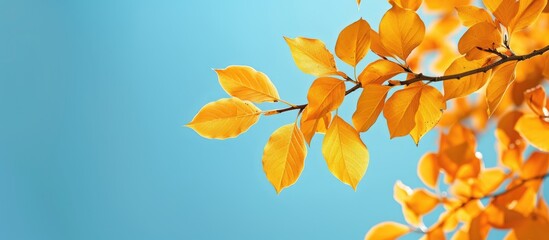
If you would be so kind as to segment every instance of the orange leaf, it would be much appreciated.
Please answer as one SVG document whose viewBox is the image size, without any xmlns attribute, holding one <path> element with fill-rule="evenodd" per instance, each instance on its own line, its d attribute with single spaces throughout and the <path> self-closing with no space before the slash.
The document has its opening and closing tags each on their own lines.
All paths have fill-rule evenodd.
<svg viewBox="0 0 549 240">
<path fill-rule="evenodd" d="M 373 84 L 369 84 L 367 85 L 363 85 L 364 89 L 359 98 L 357 104 L 357 108 L 352 118 L 354 127 L 360 132 L 364 132 L 368 130 L 376 121 L 382 110 L 384 106 L 387 94 L 391 87 Z"/>
<path fill-rule="evenodd" d="M 547 0 L 520 0 L 518 3 L 518 11 L 514 17 L 510 22 L 509 27 L 511 34 L 516 31 L 522 30 L 522 29 L 526 28 L 536 21 L 544 9 L 547 3 Z"/>
<path fill-rule="evenodd" d="M 353 23 L 342 30 L 338 38 L 335 49 L 336 55 L 342 60 L 346 63 L 354 67 L 364 58 L 368 51 L 370 47 L 370 35 L 371 29 L 369 24 L 364 19 L 360 19 Z"/>
<path fill-rule="evenodd" d="M 304 161 L 307 154 L 307 150 L 303 135 L 296 124 L 288 124 L 276 130 L 271 136 L 264 149 L 262 162 L 264 171 L 268 179 L 275 188 L 277 195 L 283 189 L 294 184 L 298 179 L 304 167 Z"/>
<path fill-rule="evenodd" d="M 408 226 L 393 222 L 383 222 L 376 225 L 371 229 L 368 232 L 365 237 L 365 240 L 393 240 L 398 238 L 410 232 L 412 230 Z"/>
<path fill-rule="evenodd" d="M 422 0 L 390 0 L 388 1 L 396 4 L 400 7 L 406 9 L 412 10 L 414 11 L 418 10 L 422 2 Z"/>
<path fill-rule="evenodd" d="M 464 26 L 468 26 L 469 27 L 481 22 L 492 22 L 492 18 L 488 12 L 485 9 L 479 8 L 475 6 L 459 6 L 461 7 L 456 7 L 457 12 Z"/>
<path fill-rule="evenodd" d="M 421 138 L 429 131 L 436 126 L 442 116 L 444 108 L 446 110 L 446 104 L 441 93 L 435 88 L 429 85 L 423 85 L 421 88 L 419 103 L 419 106 L 414 118 L 415 124 L 414 128 L 409 132 L 416 145 L 418 145 Z"/>
<path fill-rule="evenodd" d="M 371 29 L 370 34 L 371 44 L 371 48 L 373 52 L 380 56 L 387 57 L 391 56 L 391 52 L 390 54 L 384 47 L 381 42 L 381 40 L 378 32 L 374 31 L 376 30 Z"/>
<path fill-rule="evenodd" d="M 358 81 L 359 80 L 363 86 L 369 84 L 381 84 L 387 80 L 399 74 L 404 72 L 404 69 L 399 65 L 393 62 L 388 60 L 380 59 L 369 64 L 362 72 L 358 77 Z"/>
<path fill-rule="evenodd" d="M 324 138 L 322 149 L 322 153 L 327 163 L 329 169 L 332 174 L 342 182 L 349 185 L 355 190 L 358 184 L 364 175 L 368 166 L 369 160 L 369 155 L 367 147 L 362 141 L 357 131 L 350 125 L 338 116 L 335 116 Z"/>
<path fill-rule="evenodd" d="M 423 183 L 432 188 L 436 188 L 440 171 L 440 167 L 438 163 L 438 155 L 435 153 L 428 153 L 424 155 L 421 158 L 418 163 L 417 173 L 419 177 L 423 182 Z"/>
<path fill-rule="evenodd" d="M 444 99 L 447 100 L 464 96 L 466 96 L 476 91 L 485 85 L 488 79 L 489 73 L 485 73 L 481 72 L 476 74 L 471 75 L 458 79 L 454 79 L 443 82 L 444 90 Z M 485 62 L 485 59 L 482 59 L 470 61 L 464 57 L 460 57 L 455 60 L 448 68 L 445 73 L 446 77 L 448 75 L 458 74 L 479 68 L 483 66 Z"/>
<path fill-rule="evenodd" d="M 540 85 L 538 85 L 538 86 L 525 92 L 524 95 L 525 100 L 528 105 L 533 111 L 536 115 L 542 116 L 549 115 L 549 113 L 547 109 L 546 108 L 546 94 L 544 88 Z"/>
<path fill-rule="evenodd" d="M 496 68 L 493 72 L 490 80 L 486 89 L 486 98 L 488 106 L 488 115 L 492 115 L 500 103 L 505 93 L 511 84 L 515 79 L 515 72 L 517 61 L 510 61 L 502 64 Z"/>
<path fill-rule="evenodd" d="M 393 196 L 394 200 L 400 204 L 404 204 L 412 193 L 412 192 L 411 188 L 407 186 L 400 181 L 398 181 L 394 184 L 393 191 Z"/>
<path fill-rule="evenodd" d="M 478 177 L 477 187 L 478 187 L 480 191 L 482 196 L 484 196 L 490 194 L 496 190 L 498 189 L 501 184 L 505 179 L 505 173 L 500 169 L 495 168 L 491 169 L 487 169 L 481 172 Z"/>
<path fill-rule="evenodd" d="M 319 118 L 324 116 L 328 113 L 336 109 L 340 106 L 344 99 L 345 95 L 345 85 L 344 81 L 334 78 L 327 77 L 323 77 L 315 80 L 311 86 L 308 92 L 307 97 L 309 104 L 307 107 L 309 110 L 306 120 Z"/>
<path fill-rule="evenodd" d="M 406 204 L 410 209 L 418 215 L 421 216 L 433 210 L 438 204 L 440 202 L 438 198 L 433 194 L 423 189 L 418 189 L 414 191 L 413 192 L 408 199 L 407 198 Z"/>
<path fill-rule="evenodd" d="M 489 53 L 483 52 L 476 48 L 479 47 L 485 49 L 494 49 L 500 46 L 502 39 L 502 35 L 498 28 L 489 22 L 481 22 L 474 25 L 467 30 L 460 39 L 458 43 L 458 49 L 461 54 L 474 55 L 472 56 L 467 56 L 468 59 L 478 59 L 485 56 L 489 55 Z"/>
<path fill-rule="evenodd" d="M 385 49 L 392 55 L 399 57 L 401 59 L 406 60 L 410 53 L 414 49 L 423 41 L 425 34 L 425 26 L 423 22 L 420 18 L 414 11 L 401 8 L 394 4 L 393 6 L 383 17 L 380 23 L 379 29 L 381 42 Z"/>
<path fill-rule="evenodd" d="M 323 42 L 317 39 L 313 39 L 298 37 L 293 39 L 291 38 L 284 37 L 289 46 L 294 60 L 299 69 L 305 73 L 317 76 L 324 76 L 337 74 L 337 69 L 333 55 L 328 50 Z"/>
<path fill-rule="evenodd" d="M 310 118 L 309 115 L 309 109 L 307 106 L 303 111 L 300 123 L 300 127 L 306 141 L 309 145 L 313 137 L 316 132 L 325 133 L 328 127 L 331 120 L 331 114 L 329 111 L 324 117 L 320 118 Z"/>
<path fill-rule="evenodd" d="M 508 27 L 509 27 L 511 22 L 516 15 L 518 11 L 519 7 L 519 3 L 515 0 L 501 0 L 499 5 L 495 10 L 493 13 L 496 18 L 501 22 L 503 26 Z"/>
<path fill-rule="evenodd" d="M 549 153 L 535 152 L 533 152 L 529 158 L 523 165 L 521 171 L 521 177 L 524 179 L 528 179 L 545 175 L 549 169 Z"/>
<path fill-rule="evenodd" d="M 245 132 L 259 120 L 261 112 L 253 103 L 235 98 L 227 98 L 206 104 L 186 126 L 192 129 L 204 138 L 223 139 L 235 137 Z"/>
<path fill-rule="evenodd" d="M 225 91 L 230 95 L 241 99 L 242 100 L 246 100 L 254 102 L 275 102 L 280 100 L 277 90 L 271 81 L 265 74 L 247 66 L 230 66 L 225 69 L 220 69 L 216 70 L 220 84 Z"/>
<path fill-rule="evenodd" d="M 517 123 L 515 128 L 520 134 L 523 137 L 531 144 L 535 147 L 543 151 L 549 152 L 549 138 L 546 136 L 549 136 L 549 123 L 545 120 L 540 118 L 539 116 L 527 114 L 521 117 Z"/>
<path fill-rule="evenodd" d="M 422 86 L 416 86 L 414 87 L 408 87 L 404 89 L 396 91 L 387 101 L 384 107 L 384 117 L 386 118 L 391 138 L 407 135 L 414 128 L 416 124 L 414 120 L 419 107 Z"/>
</svg>

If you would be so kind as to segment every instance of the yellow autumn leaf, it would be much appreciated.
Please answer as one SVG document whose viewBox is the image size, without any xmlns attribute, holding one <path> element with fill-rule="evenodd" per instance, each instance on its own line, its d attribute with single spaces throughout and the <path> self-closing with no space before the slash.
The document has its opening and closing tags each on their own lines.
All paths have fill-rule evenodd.
<svg viewBox="0 0 549 240">
<path fill-rule="evenodd" d="M 488 79 L 490 71 L 486 72 L 487 73 L 482 72 L 475 74 L 463 77 L 459 79 L 454 79 L 443 82 L 444 92 L 444 99 L 447 100 L 460 97 L 466 96 L 478 90 L 483 87 L 486 83 Z M 458 74 L 476 69 L 481 67 L 485 64 L 486 60 L 482 59 L 469 61 L 465 57 L 461 57 L 456 59 L 446 70 L 444 75 L 449 75 Z"/>
<path fill-rule="evenodd" d="M 422 0 L 389 0 L 389 2 L 393 2 L 402 8 L 411 10 L 415 11 L 418 10 L 422 2 Z"/>
<path fill-rule="evenodd" d="M 364 58 L 370 48 L 370 34 L 371 30 L 370 25 L 362 18 L 348 26 L 342 30 L 337 40 L 335 48 L 336 55 L 342 60 L 346 63 L 354 67 Z"/>
<path fill-rule="evenodd" d="M 547 4 L 547 0 L 521 0 L 517 3 L 519 4 L 517 13 L 511 21 L 509 27 L 511 34 L 516 31 L 522 30 L 529 26 L 538 19 L 539 16 L 542 12 Z"/>
<path fill-rule="evenodd" d="M 383 17 L 380 23 L 379 30 L 381 44 L 390 54 L 398 57 L 403 60 L 406 60 L 409 55 L 416 47 L 420 45 L 424 38 L 425 34 L 425 25 L 418 15 L 418 14 L 411 10 L 403 9 L 394 4 L 393 6 Z"/>
<path fill-rule="evenodd" d="M 463 24 L 465 26 L 469 27 L 482 22 L 492 22 L 492 18 L 491 16 L 485 9 L 474 6 L 464 6 L 456 7 L 457 13 Z"/>
<path fill-rule="evenodd" d="M 533 152 L 526 162 L 523 165 L 520 174 L 523 179 L 528 179 L 542 176 L 548 172 L 549 168 L 549 153 L 537 152 Z"/>
<path fill-rule="evenodd" d="M 335 116 L 324 138 L 322 146 L 322 153 L 327 163 L 329 169 L 332 174 L 342 182 L 349 185 L 355 190 L 358 184 L 364 175 L 368 166 L 369 160 L 369 155 L 367 147 L 362 141 L 357 131 L 350 125 L 338 116 Z"/>
<path fill-rule="evenodd" d="M 218 76 L 220 84 L 225 91 L 230 95 L 237 98 L 254 102 L 277 102 L 280 98 L 277 90 L 271 81 L 265 74 L 247 66 L 230 66 L 225 69 L 219 69 L 215 70 Z"/>
<path fill-rule="evenodd" d="M 420 92 L 419 105 L 416 113 L 414 118 L 415 124 L 414 128 L 410 131 L 410 135 L 416 144 L 417 146 L 421 138 L 429 131 L 437 125 L 442 116 L 444 108 L 446 110 L 446 103 L 443 98 L 442 94 L 435 88 L 429 85 L 422 85 Z"/>
<path fill-rule="evenodd" d="M 418 177 L 422 180 L 423 183 L 431 188 L 436 188 L 440 171 L 440 167 L 438 161 L 438 154 L 430 152 L 422 156 L 418 163 L 417 172 Z"/>
<path fill-rule="evenodd" d="M 293 39 L 285 37 L 285 39 L 290 48 L 294 60 L 299 69 L 305 73 L 317 76 L 324 76 L 337 74 L 337 69 L 333 55 L 328 50 L 322 40 L 298 37 Z"/>
<path fill-rule="evenodd" d="M 375 123 L 383 108 L 387 94 L 391 87 L 387 86 L 372 84 L 363 85 L 363 91 L 360 96 L 357 102 L 357 108 L 352 118 L 354 127 L 360 132 L 365 132 Z"/>
<path fill-rule="evenodd" d="M 519 7 L 519 3 L 515 0 L 502 0 L 498 7 L 496 9 L 493 13 L 496 18 L 500 21 L 502 25 L 508 28 L 509 27 L 511 22 L 516 15 L 518 11 Z"/>
<path fill-rule="evenodd" d="M 264 171 L 268 179 L 275 189 L 277 194 L 285 188 L 294 184 L 298 179 L 303 169 L 305 160 L 307 153 L 307 149 L 303 135 L 298 127 L 294 124 L 289 124 L 279 128 L 272 134 L 265 147 L 264 150 L 262 162 Z"/>
<path fill-rule="evenodd" d="M 492 13 L 496 11 L 496 10 L 499 6 L 501 4 L 502 0 L 483 0 L 483 5 L 492 12 Z"/>
<path fill-rule="evenodd" d="M 319 118 L 336 109 L 340 106 L 344 99 L 345 95 L 345 85 L 344 81 L 334 78 L 327 77 L 323 77 L 315 80 L 311 86 L 308 92 L 307 97 L 309 104 L 307 107 L 309 110 L 307 117 L 307 119 L 313 118 L 311 119 Z"/>
<path fill-rule="evenodd" d="M 492 115 L 500 103 L 505 93 L 511 84 L 515 79 L 515 71 L 517 63 L 516 61 L 511 61 L 502 64 L 496 68 L 493 72 L 486 89 L 486 99 L 488 106 L 488 116 Z"/>
<path fill-rule="evenodd" d="M 485 49 L 493 49 L 497 48 L 501 45 L 502 39 L 502 35 L 498 27 L 490 22 L 481 22 L 474 25 L 467 30 L 460 39 L 458 43 L 458 47 L 459 53 L 471 55 L 468 59 L 478 59 L 487 55 L 490 54 L 477 49 L 479 47 Z"/>
<path fill-rule="evenodd" d="M 383 57 L 387 57 L 391 56 L 391 52 L 390 54 L 383 46 L 378 32 L 377 32 L 372 29 L 371 28 L 370 34 L 371 46 L 371 50 L 378 55 Z"/>
<path fill-rule="evenodd" d="M 411 188 L 400 181 L 396 181 L 393 188 L 393 197 L 396 202 L 402 205 L 403 204 L 404 204 L 412 193 L 412 192 Z"/>
<path fill-rule="evenodd" d="M 412 231 L 408 226 L 401 224 L 393 222 L 383 222 L 376 225 L 368 231 L 364 239 L 367 240 L 394 240 Z"/>
<path fill-rule="evenodd" d="M 387 80 L 401 73 L 405 72 L 403 68 L 399 65 L 391 61 L 383 59 L 379 59 L 367 65 L 358 77 L 358 80 L 363 86 L 369 84 L 381 84 Z"/>
<path fill-rule="evenodd" d="M 406 202 L 407 207 L 419 216 L 425 215 L 427 213 L 433 210 L 440 202 L 437 196 L 429 192 L 424 189 L 415 189 L 409 197 Z"/>
<path fill-rule="evenodd" d="M 300 123 L 300 127 L 303 134 L 306 142 L 310 145 L 310 143 L 315 133 L 319 132 L 321 133 L 325 133 L 328 127 L 331 120 L 331 114 L 329 111 L 324 117 L 318 118 L 310 118 L 309 115 L 309 109 L 307 106 L 303 111 Z"/>
<path fill-rule="evenodd" d="M 538 115 L 541 116 L 549 115 L 549 112 L 546 107 L 546 101 L 547 103 L 546 94 L 544 88 L 540 85 L 538 85 L 538 86 L 532 89 L 527 90 L 524 94 L 525 101 L 533 112 Z"/>
<path fill-rule="evenodd" d="M 497 168 L 492 168 L 490 169 L 486 169 L 481 172 L 478 177 L 477 181 L 476 186 L 480 192 L 481 193 L 479 194 L 484 196 L 490 194 L 499 188 L 499 187 L 505 179 L 505 174 L 501 169 Z"/>
<path fill-rule="evenodd" d="M 408 87 L 404 89 L 396 91 L 386 102 L 383 111 L 384 117 L 386 118 L 391 138 L 408 135 L 415 126 L 415 116 L 419 108 L 422 86 L 416 86 L 412 87 Z"/>
<path fill-rule="evenodd" d="M 194 130 L 203 137 L 207 138 L 220 139 L 233 138 L 248 130 L 253 125 L 257 122 L 260 116 L 261 112 L 253 103 L 235 98 L 227 98 L 206 104 L 186 126 Z"/>
</svg>

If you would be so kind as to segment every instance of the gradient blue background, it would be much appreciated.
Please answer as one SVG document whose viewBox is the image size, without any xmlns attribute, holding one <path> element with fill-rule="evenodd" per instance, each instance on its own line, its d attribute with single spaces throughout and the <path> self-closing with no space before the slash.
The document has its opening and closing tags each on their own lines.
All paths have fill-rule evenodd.
<svg viewBox="0 0 549 240">
<path fill-rule="evenodd" d="M 366 1 L 359 12 L 354 1 L 285 0 L 281 1 L 224 1 L 116 0 L 73 1 L 1 0 L 0 6 L 0 239 L 353 239 L 362 239 L 367 230 L 376 223 L 386 220 L 403 221 L 399 205 L 392 200 L 392 186 L 398 178 L 413 187 L 423 186 L 416 176 L 416 163 L 424 152 L 436 149 L 437 131 L 430 132 L 417 148 L 409 137 L 390 140 L 384 120 L 380 119 L 371 130 L 362 136 L 370 151 L 371 159 L 368 171 L 355 192 L 330 174 L 320 152 L 321 136 L 315 138 L 306 161 L 305 169 L 297 184 L 277 195 L 265 177 L 261 165 L 262 149 L 273 130 L 295 119 L 295 113 L 262 118 L 260 122 L 239 138 L 223 141 L 202 139 L 190 129 L 183 127 L 205 103 L 226 97 L 211 68 L 223 68 L 229 65 L 249 65 L 269 75 L 284 99 L 297 103 L 304 103 L 307 89 L 314 78 L 300 72 L 295 66 L 282 36 L 305 36 L 323 39 L 332 50 L 339 31 L 345 26 L 361 17 L 376 24 L 388 6 L 384 1 Z M 487 136 L 480 145 L 489 166 L 493 166 L 495 157 L 492 136 Z M 349 119 L 358 96 L 356 92 L 347 99 L 339 114 Z M 264 110 L 281 105 L 260 105 Z M 349 68 L 338 62 L 341 68 L 349 72 Z"/>
</svg>

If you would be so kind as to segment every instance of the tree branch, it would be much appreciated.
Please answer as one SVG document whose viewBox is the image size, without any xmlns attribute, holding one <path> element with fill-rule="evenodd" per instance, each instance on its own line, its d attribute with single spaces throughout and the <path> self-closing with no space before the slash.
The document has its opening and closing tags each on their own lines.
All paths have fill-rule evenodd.
<svg viewBox="0 0 549 240">
<path fill-rule="evenodd" d="M 468 71 L 462 73 L 436 77 L 432 76 L 428 76 L 421 74 L 417 74 L 414 78 L 407 80 L 403 81 L 399 81 L 400 85 L 409 85 L 416 82 L 420 81 L 424 81 L 426 80 L 432 82 L 436 82 L 454 79 L 459 79 L 471 75 L 483 72 L 487 72 L 487 71 L 496 67 L 504 63 L 512 61 L 523 61 L 539 55 L 541 55 L 548 51 L 549 51 L 549 45 L 541 49 L 532 51 L 531 53 L 523 55 L 515 55 L 503 58 L 493 63 L 486 66 Z M 393 86 L 393 84 L 388 84 L 389 86 Z"/>
</svg>

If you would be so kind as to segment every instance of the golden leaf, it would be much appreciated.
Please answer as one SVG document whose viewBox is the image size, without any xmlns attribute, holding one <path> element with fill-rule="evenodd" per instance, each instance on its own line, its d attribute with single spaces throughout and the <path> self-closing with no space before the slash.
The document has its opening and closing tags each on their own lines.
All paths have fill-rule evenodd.
<svg viewBox="0 0 549 240">
<path fill-rule="evenodd" d="M 335 50 L 337 56 L 346 63 L 354 67 L 364 58 L 370 48 L 370 35 L 371 29 L 369 24 L 364 19 L 360 19 L 353 23 L 342 30 L 340 34 L 336 43 Z"/>
<path fill-rule="evenodd" d="M 401 224 L 393 222 L 383 222 L 376 225 L 369 230 L 365 237 L 365 240 L 394 240 L 412 231 L 408 226 Z"/>
<path fill-rule="evenodd" d="M 415 213 L 420 216 L 424 215 L 429 212 L 433 210 L 438 204 L 440 202 L 437 196 L 423 189 L 417 189 L 410 195 L 406 202 L 407 207 L 408 207 Z"/>
<path fill-rule="evenodd" d="M 549 136 L 549 122 L 535 115 L 526 114 L 520 118 L 515 127 L 515 130 L 531 144 L 535 147 L 543 151 L 549 152 L 549 138 L 546 136 Z"/>
<path fill-rule="evenodd" d="M 478 181 L 476 183 L 476 187 L 480 192 L 479 196 L 480 195 L 485 196 L 492 193 L 493 192 L 498 189 L 501 184 L 505 179 L 505 174 L 501 169 L 495 168 L 491 168 L 493 169 L 486 169 L 481 172 L 478 177 Z"/>
<path fill-rule="evenodd" d="M 322 147 L 322 153 L 327 163 L 329 169 L 332 174 L 342 182 L 349 185 L 355 190 L 358 184 L 365 173 L 369 162 L 369 154 L 366 146 L 362 141 L 357 131 L 350 125 L 338 116 L 335 116 L 329 127 L 324 139 Z"/>
<path fill-rule="evenodd" d="M 538 85 L 538 86 L 525 92 L 524 95 L 525 100 L 528 105 L 533 112 L 538 115 L 541 116 L 549 115 L 549 112 L 546 107 L 546 94 L 544 88 L 540 85 Z"/>
<path fill-rule="evenodd" d="M 230 66 L 225 69 L 219 69 L 215 70 L 218 76 L 220 84 L 225 91 L 230 95 L 237 98 L 254 102 L 277 102 L 280 98 L 276 88 L 270 80 L 265 74 L 247 66 Z"/>
<path fill-rule="evenodd" d="M 474 25 L 467 30 L 460 39 L 458 43 L 458 47 L 459 53 L 464 54 L 468 54 L 467 59 L 472 60 L 481 58 L 491 54 L 477 49 L 479 47 L 485 49 L 494 49 L 500 46 L 502 41 L 502 35 L 498 27 L 493 24 L 489 22 L 481 22 Z"/>
<path fill-rule="evenodd" d="M 344 99 L 345 95 L 345 85 L 344 81 L 334 78 L 327 77 L 323 77 L 315 80 L 311 86 L 308 92 L 307 97 L 309 103 L 307 107 L 309 110 L 305 120 L 319 118 L 324 116 L 328 113 L 336 109 L 340 106 Z"/>
<path fill-rule="evenodd" d="M 368 84 L 381 84 L 387 80 L 401 73 L 405 72 L 403 68 L 399 65 L 393 62 L 388 60 L 381 59 L 373 62 L 366 66 L 366 67 L 358 77 L 358 79 L 361 83 L 364 86 Z"/>
<path fill-rule="evenodd" d="M 391 56 L 391 52 L 390 54 L 383 46 L 381 42 L 380 36 L 379 36 L 378 32 L 377 32 L 372 29 L 371 28 L 370 34 L 371 46 L 371 50 L 378 55 L 383 57 L 387 57 Z"/>
<path fill-rule="evenodd" d="M 304 167 L 304 161 L 307 154 L 307 149 L 303 135 L 296 124 L 288 124 L 277 129 L 271 136 L 264 149 L 262 162 L 264 171 L 268 179 L 274 187 L 277 193 L 277 194 L 285 188 L 294 184 L 298 179 Z"/>
<path fill-rule="evenodd" d="M 508 27 L 509 27 L 511 22 L 516 15 L 518 11 L 519 7 L 519 3 L 515 0 L 502 0 L 499 5 L 493 13 L 496 18 L 500 21 L 503 26 Z"/>
<path fill-rule="evenodd" d="M 469 27 L 481 22 L 492 22 L 492 18 L 490 14 L 484 9 L 474 6 L 459 6 L 461 7 L 456 7 L 457 12 L 464 26 L 465 26 Z"/>
<path fill-rule="evenodd" d="M 300 127 L 303 134 L 308 145 L 309 144 L 310 146 L 310 143 L 315 133 L 319 132 L 321 133 L 325 133 L 328 127 L 331 120 L 331 114 L 329 111 L 324 117 L 318 118 L 310 118 L 309 115 L 309 109 L 307 106 L 303 111 L 300 123 Z"/>
<path fill-rule="evenodd" d="M 526 28 L 536 21 L 544 9 L 547 4 L 547 0 L 521 0 L 517 3 L 519 4 L 517 13 L 511 21 L 509 27 L 511 34 L 516 31 L 519 31 Z"/>
<path fill-rule="evenodd" d="M 290 48 L 294 60 L 299 69 L 305 73 L 318 76 L 334 75 L 338 73 L 333 55 L 329 52 L 322 40 L 298 37 L 293 39 L 285 37 L 285 39 Z"/>
<path fill-rule="evenodd" d="M 424 184 L 425 184 L 431 188 L 436 188 L 440 171 L 440 167 L 438 161 L 438 154 L 430 152 L 422 156 L 418 163 L 417 172 L 418 177 L 422 180 Z"/>
<path fill-rule="evenodd" d="M 419 107 L 422 86 L 415 86 L 413 87 L 408 87 L 404 89 L 396 91 L 387 101 L 384 107 L 383 113 L 385 118 L 386 118 L 391 138 L 407 135 L 415 126 L 415 116 Z"/>
<path fill-rule="evenodd" d="M 387 94 L 391 87 L 373 84 L 369 84 L 367 85 L 363 85 L 363 91 L 360 96 L 357 103 L 357 108 L 352 118 L 354 127 L 360 132 L 365 132 L 375 123 L 383 108 Z"/>
<path fill-rule="evenodd" d="M 502 64 L 496 68 L 493 72 L 486 89 L 486 99 L 488 106 L 488 115 L 492 115 L 500 103 L 505 93 L 511 84 L 515 79 L 515 72 L 517 61 L 511 61 Z"/>
<path fill-rule="evenodd" d="M 390 0 L 388 1 L 396 4 L 400 7 L 406 9 L 412 10 L 414 11 L 418 10 L 422 2 L 422 0 Z"/>
<path fill-rule="evenodd" d="M 535 152 L 533 152 L 526 162 L 523 165 L 520 174 L 523 179 L 528 179 L 542 176 L 548 172 L 549 168 L 549 153 Z"/>
<path fill-rule="evenodd" d="M 235 137 L 246 131 L 257 122 L 260 116 L 261 112 L 253 103 L 235 98 L 227 98 L 212 102 L 207 104 L 200 110 L 190 123 L 189 122 L 186 126 L 193 129 L 201 136 L 206 138 L 223 139 Z"/>
<path fill-rule="evenodd" d="M 383 17 L 380 23 L 379 30 L 381 43 L 386 51 L 397 57 L 405 61 L 413 49 L 420 45 L 424 38 L 425 34 L 425 26 L 423 22 L 420 18 L 414 11 L 401 8 L 394 4 L 393 6 Z"/>
<path fill-rule="evenodd" d="M 435 88 L 429 85 L 422 85 L 420 93 L 419 106 L 414 118 L 415 124 L 414 128 L 410 132 L 410 134 L 417 146 L 421 138 L 429 131 L 436 126 L 442 116 L 444 108 L 446 110 L 446 104 L 441 93 Z"/>
<path fill-rule="evenodd" d="M 458 79 L 454 79 L 443 82 L 444 90 L 444 99 L 447 100 L 464 96 L 466 96 L 476 91 L 484 86 L 488 80 L 489 72 L 485 73 L 481 72 L 476 74 L 471 75 Z M 445 73 L 445 75 L 449 75 L 458 74 L 479 68 L 483 66 L 485 62 L 485 59 L 474 60 L 470 61 L 464 57 L 460 57 L 455 60 L 448 68 Z"/>
</svg>

